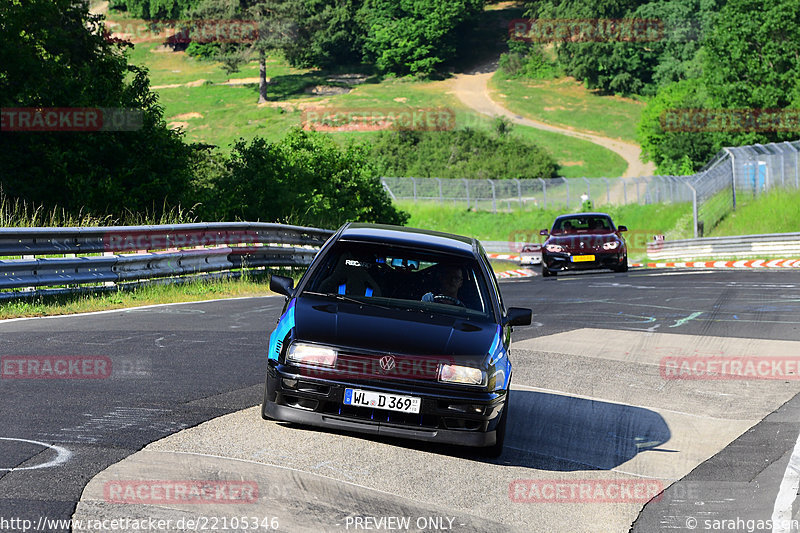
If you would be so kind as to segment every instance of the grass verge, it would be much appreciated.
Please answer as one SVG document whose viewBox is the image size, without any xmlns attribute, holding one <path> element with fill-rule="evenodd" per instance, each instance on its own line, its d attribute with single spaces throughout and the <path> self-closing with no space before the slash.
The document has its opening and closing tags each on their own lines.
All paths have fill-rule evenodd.
<svg viewBox="0 0 800 533">
<path fill-rule="evenodd" d="M 489 82 L 490 89 L 494 91 L 494 97 L 507 108 L 531 119 L 558 126 L 595 133 L 604 136 L 636 143 L 636 127 L 645 104 L 636 100 L 615 96 L 600 96 L 585 88 L 582 83 L 568 77 L 549 80 L 507 79 L 501 73 L 496 73 Z"/>
<path fill-rule="evenodd" d="M 242 279 L 198 280 L 176 285 L 144 285 L 133 289 L 110 293 L 86 293 L 43 296 L 7 301 L 2 301 L 0 308 L 0 319 L 59 315 L 81 313 L 169 303 L 200 301 L 212 299 L 270 295 L 267 276 L 260 276 Z"/>
</svg>

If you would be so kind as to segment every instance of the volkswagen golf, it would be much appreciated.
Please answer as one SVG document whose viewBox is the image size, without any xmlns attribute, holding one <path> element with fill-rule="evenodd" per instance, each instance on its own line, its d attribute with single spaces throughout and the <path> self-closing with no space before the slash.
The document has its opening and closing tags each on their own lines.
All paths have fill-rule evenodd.
<svg viewBox="0 0 800 533">
<path fill-rule="evenodd" d="M 493 270 L 480 243 L 474 239 L 431 231 L 392 226 L 348 223 L 326 242 L 295 288 L 292 278 L 272 276 L 270 289 L 286 297 L 286 304 L 269 341 L 268 364 L 262 413 L 263 418 L 356 432 L 478 447 L 487 455 L 496 456 L 502 451 L 509 406 L 509 390 L 512 374 L 509 352 L 512 327 L 531 324 L 531 309 L 505 308 Z"/>
</svg>

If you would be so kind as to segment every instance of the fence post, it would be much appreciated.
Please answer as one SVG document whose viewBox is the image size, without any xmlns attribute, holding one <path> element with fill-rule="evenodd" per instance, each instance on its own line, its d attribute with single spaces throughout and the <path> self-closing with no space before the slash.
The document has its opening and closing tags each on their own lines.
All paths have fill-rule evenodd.
<svg viewBox="0 0 800 533">
<path fill-rule="evenodd" d="M 621 180 L 623 185 L 624 205 L 627 205 L 628 201 L 627 200 L 627 183 L 625 179 L 623 178 L 617 178 Z"/>
<path fill-rule="evenodd" d="M 519 206 L 522 207 L 523 201 L 522 202 L 521 185 L 520 180 L 516 178 L 512 179 L 517 183 L 518 192 Z"/>
<path fill-rule="evenodd" d="M 591 201 L 592 196 L 591 194 L 590 183 L 588 179 L 584 177 L 585 178 L 583 178 L 586 183 L 587 189 L 587 198 L 588 196 Z"/>
<path fill-rule="evenodd" d="M 489 182 L 491 186 L 492 190 L 492 199 L 493 213 L 497 214 L 496 198 L 496 194 L 494 181 L 491 179 L 487 179 Z"/>
<path fill-rule="evenodd" d="M 465 178 L 462 178 L 465 184 L 466 192 L 467 205 L 467 209 L 469 209 L 470 205 L 469 185 L 469 181 Z"/>
<path fill-rule="evenodd" d="M 562 177 L 566 185 L 566 193 L 567 191 L 566 198 L 566 206 L 568 209 L 571 203 L 570 200 L 570 190 L 568 178 Z"/>
<path fill-rule="evenodd" d="M 610 186 L 609 182 L 607 178 L 603 177 L 604 178 L 600 178 L 605 182 L 606 186 L 607 198 L 607 204 L 611 205 L 610 204 Z"/>
<path fill-rule="evenodd" d="M 640 190 L 639 185 L 639 181 L 638 179 L 634 179 L 636 186 L 636 192 L 637 200 L 637 204 L 641 205 Z"/>
<path fill-rule="evenodd" d="M 736 190 L 736 175 L 735 156 L 732 150 L 728 148 L 723 148 L 730 157 L 731 161 L 731 172 L 732 194 L 732 207 L 734 211 L 737 205 Z"/>
<path fill-rule="evenodd" d="M 411 177 L 413 189 L 413 197 L 415 204 L 417 200 L 417 190 L 416 179 L 412 177 Z"/>
<path fill-rule="evenodd" d="M 546 209 L 547 207 L 547 201 L 546 182 L 541 178 L 536 178 L 541 182 L 542 186 L 543 198 L 543 204 L 544 202 L 543 208 Z"/>
<path fill-rule="evenodd" d="M 438 183 L 439 193 L 439 197 L 440 205 L 443 201 L 442 182 L 441 178 L 437 178 L 439 177 L 433 179 L 436 179 Z"/>
<path fill-rule="evenodd" d="M 790 142 L 786 141 L 785 142 L 795 153 L 795 188 L 800 189 L 800 150 L 796 149 Z"/>
<path fill-rule="evenodd" d="M 698 237 L 698 215 L 697 198 L 697 194 L 696 190 L 687 180 L 685 183 L 690 189 L 692 193 L 693 213 L 693 237 L 696 238 Z"/>
<path fill-rule="evenodd" d="M 381 183 L 384 189 L 395 203 L 397 201 L 397 199 L 386 181 L 386 177 L 382 177 L 381 179 Z"/>
</svg>

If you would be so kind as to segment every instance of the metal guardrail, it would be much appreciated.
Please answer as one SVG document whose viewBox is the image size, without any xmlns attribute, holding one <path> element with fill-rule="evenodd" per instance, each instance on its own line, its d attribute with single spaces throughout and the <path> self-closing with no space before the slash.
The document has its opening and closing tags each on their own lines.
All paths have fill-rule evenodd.
<svg viewBox="0 0 800 533">
<path fill-rule="evenodd" d="M 720 237 L 652 242 L 647 244 L 647 256 L 653 260 L 676 259 L 687 261 L 704 258 L 755 258 L 780 257 L 785 258 L 800 257 L 800 233 L 786 233 L 782 234 L 768 234 L 726 237 Z"/>
<path fill-rule="evenodd" d="M 0 256 L 20 258 L 0 260 L 0 300 L 27 295 L 47 293 L 42 287 L 66 286 L 53 292 L 67 292 L 72 289 L 86 290 L 85 284 L 104 289 L 133 282 L 168 278 L 176 279 L 208 273 L 217 273 L 269 267 L 297 267 L 309 265 L 318 249 L 334 232 L 329 230 L 277 224 L 240 222 L 236 223 L 219 223 L 71 228 L 0 228 Z"/>
</svg>

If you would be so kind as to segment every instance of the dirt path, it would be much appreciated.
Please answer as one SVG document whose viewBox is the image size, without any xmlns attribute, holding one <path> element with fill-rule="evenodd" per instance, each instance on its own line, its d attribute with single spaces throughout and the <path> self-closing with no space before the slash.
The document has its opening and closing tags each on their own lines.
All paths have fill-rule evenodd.
<svg viewBox="0 0 800 533">
<path fill-rule="evenodd" d="M 629 177 L 650 176 L 655 174 L 655 166 L 651 163 L 644 163 L 639 160 L 641 150 L 639 145 L 578 130 L 555 126 L 523 117 L 509 110 L 492 100 L 488 87 L 488 81 L 496 69 L 496 62 L 492 62 L 471 72 L 457 75 L 451 80 L 452 91 L 465 105 L 480 113 L 491 116 L 504 116 L 518 124 L 582 139 L 601 146 L 618 154 L 626 160 L 628 166 L 622 177 Z"/>
<path fill-rule="evenodd" d="M 90 12 L 93 14 L 107 14 L 109 5 L 109 1 L 105 0 L 105 1 L 94 3 L 90 8 Z"/>
</svg>

